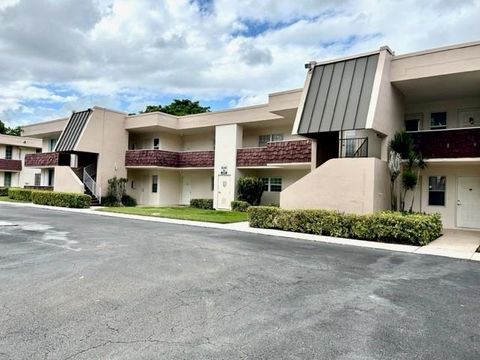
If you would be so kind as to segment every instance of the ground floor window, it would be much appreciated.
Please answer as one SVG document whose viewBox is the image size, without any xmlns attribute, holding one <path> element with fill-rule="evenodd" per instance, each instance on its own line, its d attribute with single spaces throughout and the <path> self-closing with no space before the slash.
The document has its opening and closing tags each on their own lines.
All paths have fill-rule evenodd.
<svg viewBox="0 0 480 360">
<path fill-rule="evenodd" d="M 281 192 L 282 190 L 282 178 L 276 177 L 271 177 L 267 178 L 262 178 L 262 180 L 264 184 L 264 191 L 271 192 Z"/>
<path fill-rule="evenodd" d="M 48 186 L 53 186 L 54 184 L 54 169 L 48 169 Z"/>
<path fill-rule="evenodd" d="M 41 184 L 41 173 L 36 173 L 34 179 L 34 185 L 36 186 L 40 186 Z"/>
<path fill-rule="evenodd" d="M 11 182 L 12 174 L 11 172 L 5 172 L 4 175 L 4 185 L 5 187 L 9 187 L 11 186 Z"/>
<path fill-rule="evenodd" d="M 157 175 L 153 175 L 152 178 L 152 193 L 157 193 L 158 189 L 158 177 Z"/>
<path fill-rule="evenodd" d="M 429 192 L 428 201 L 429 205 L 434 206 L 445 206 L 445 202 L 446 180 L 446 176 L 429 176 Z"/>
</svg>

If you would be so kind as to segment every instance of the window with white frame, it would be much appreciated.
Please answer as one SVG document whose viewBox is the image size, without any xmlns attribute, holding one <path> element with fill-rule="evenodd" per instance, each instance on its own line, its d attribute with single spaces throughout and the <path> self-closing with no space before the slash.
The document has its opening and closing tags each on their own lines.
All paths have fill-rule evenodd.
<svg viewBox="0 0 480 360">
<path fill-rule="evenodd" d="M 34 176 L 34 185 L 36 186 L 40 186 L 41 184 L 41 173 L 36 173 Z"/>
<path fill-rule="evenodd" d="M 11 145 L 7 145 L 5 149 L 5 159 L 12 159 L 13 147 Z"/>
<path fill-rule="evenodd" d="M 429 185 L 428 202 L 430 206 L 445 206 L 446 179 L 446 176 L 429 176 Z"/>
<path fill-rule="evenodd" d="M 12 173 L 10 172 L 5 172 L 4 175 L 4 187 L 10 187 L 11 185 L 12 177 Z"/>
<path fill-rule="evenodd" d="M 49 140 L 48 151 L 51 152 L 53 152 L 55 149 L 57 141 L 57 139 L 52 139 L 54 138 L 50 139 Z"/>
<path fill-rule="evenodd" d="M 282 178 L 276 177 L 266 177 L 261 179 L 264 185 L 263 190 L 267 192 L 281 192 L 282 190 Z"/>
<path fill-rule="evenodd" d="M 284 139 L 284 138 L 283 134 L 267 134 L 263 135 L 260 135 L 259 138 L 259 147 L 261 147 L 266 146 L 268 142 L 275 141 L 283 141 Z"/>
<path fill-rule="evenodd" d="M 445 112 L 432 112 L 431 115 L 431 129 L 446 129 L 447 125 L 447 113 Z"/>
</svg>

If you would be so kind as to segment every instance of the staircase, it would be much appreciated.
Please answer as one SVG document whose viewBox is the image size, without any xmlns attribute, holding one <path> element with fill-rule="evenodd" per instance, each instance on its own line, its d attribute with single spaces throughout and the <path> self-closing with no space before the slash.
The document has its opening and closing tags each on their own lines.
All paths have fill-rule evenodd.
<svg viewBox="0 0 480 360">
<path fill-rule="evenodd" d="M 90 206 L 100 206 L 101 204 L 98 198 L 92 193 L 90 189 L 88 189 L 85 185 L 85 190 L 84 192 L 85 194 L 90 196 L 91 198 Z"/>
<path fill-rule="evenodd" d="M 101 205 L 101 189 L 98 185 L 95 180 L 96 176 L 96 162 L 83 168 L 82 180 L 85 188 L 85 193 L 91 197 L 91 206 L 97 206 Z"/>
</svg>

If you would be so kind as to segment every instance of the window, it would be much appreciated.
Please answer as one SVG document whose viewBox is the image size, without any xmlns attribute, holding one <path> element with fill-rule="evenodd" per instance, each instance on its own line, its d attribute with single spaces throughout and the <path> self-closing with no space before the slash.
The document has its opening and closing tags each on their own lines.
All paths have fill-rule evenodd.
<svg viewBox="0 0 480 360">
<path fill-rule="evenodd" d="M 211 178 L 211 191 L 214 191 L 214 181 L 215 179 L 213 175 Z"/>
<path fill-rule="evenodd" d="M 153 149 L 159 149 L 159 138 L 154 138 L 153 141 Z"/>
<path fill-rule="evenodd" d="M 36 173 L 34 177 L 34 185 L 36 186 L 40 186 L 41 184 L 41 173 Z"/>
<path fill-rule="evenodd" d="M 49 152 L 53 152 L 55 150 L 56 142 L 57 144 L 57 139 L 49 139 L 49 144 L 48 148 Z"/>
<path fill-rule="evenodd" d="M 133 179 L 131 182 L 131 189 L 136 189 L 136 185 Z"/>
<path fill-rule="evenodd" d="M 42 149 L 40 148 L 36 148 L 36 153 L 42 153 Z"/>
<path fill-rule="evenodd" d="M 48 169 L 48 186 L 54 186 L 54 169 Z"/>
<path fill-rule="evenodd" d="M 434 112 L 436 113 L 431 113 L 431 129 L 445 129 L 447 125 L 447 113 L 445 112 Z"/>
<path fill-rule="evenodd" d="M 284 139 L 283 134 L 267 134 L 265 135 L 260 135 L 259 138 L 259 147 L 261 147 L 266 146 L 268 142 L 275 141 L 281 141 Z"/>
<path fill-rule="evenodd" d="M 405 120 L 405 130 L 408 132 L 414 131 L 418 131 L 419 129 L 419 119 L 408 119 L 410 120 Z"/>
<path fill-rule="evenodd" d="M 12 159 L 12 155 L 13 147 L 11 145 L 7 145 L 5 151 L 5 159 Z"/>
<path fill-rule="evenodd" d="M 10 187 L 11 185 L 11 181 L 12 173 L 10 172 L 5 172 L 4 175 L 4 187 Z"/>
<path fill-rule="evenodd" d="M 157 193 L 158 189 L 158 177 L 157 175 L 153 175 L 152 178 L 152 193 Z"/>
<path fill-rule="evenodd" d="M 282 178 L 261 178 L 262 182 L 263 180 L 264 186 L 263 190 L 269 192 L 281 192 L 282 190 Z"/>
<path fill-rule="evenodd" d="M 446 180 L 446 176 L 429 176 L 429 205 L 434 206 L 445 206 L 445 198 Z"/>
</svg>

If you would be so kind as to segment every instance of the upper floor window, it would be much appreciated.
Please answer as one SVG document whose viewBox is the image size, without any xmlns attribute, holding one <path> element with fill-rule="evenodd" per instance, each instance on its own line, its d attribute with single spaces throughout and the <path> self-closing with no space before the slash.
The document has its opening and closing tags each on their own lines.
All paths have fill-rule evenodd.
<svg viewBox="0 0 480 360">
<path fill-rule="evenodd" d="M 159 149 L 160 147 L 160 142 L 159 138 L 154 138 L 153 141 L 153 149 Z"/>
<path fill-rule="evenodd" d="M 407 132 L 418 131 L 419 129 L 419 119 L 407 119 L 409 120 L 405 120 L 405 129 Z"/>
<path fill-rule="evenodd" d="M 433 129 L 446 129 L 447 125 L 447 113 L 445 112 L 433 112 L 435 113 L 431 113 L 431 124 L 430 128 Z"/>
<path fill-rule="evenodd" d="M 57 141 L 57 139 L 49 139 L 48 150 L 49 152 L 53 152 L 55 149 Z"/>
<path fill-rule="evenodd" d="M 261 147 L 266 146 L 268 142 L 275 141 L 283 141 L 284 137 L 283 134 L 267 134 L 265 135 L 260 135 L 259 138 L 259 147 Z"/>
<path fill-rule="evenodd" d="M 12 159 L 12 157 L 13 147 L 11 145 L 7 145 L 5 149 L 5 159 Z"/>
<path fill-rule="evenodd" d="M 36 153 L 42 153 L 42 149 L 40 148 L 36 148 Z"/>
</svg>

